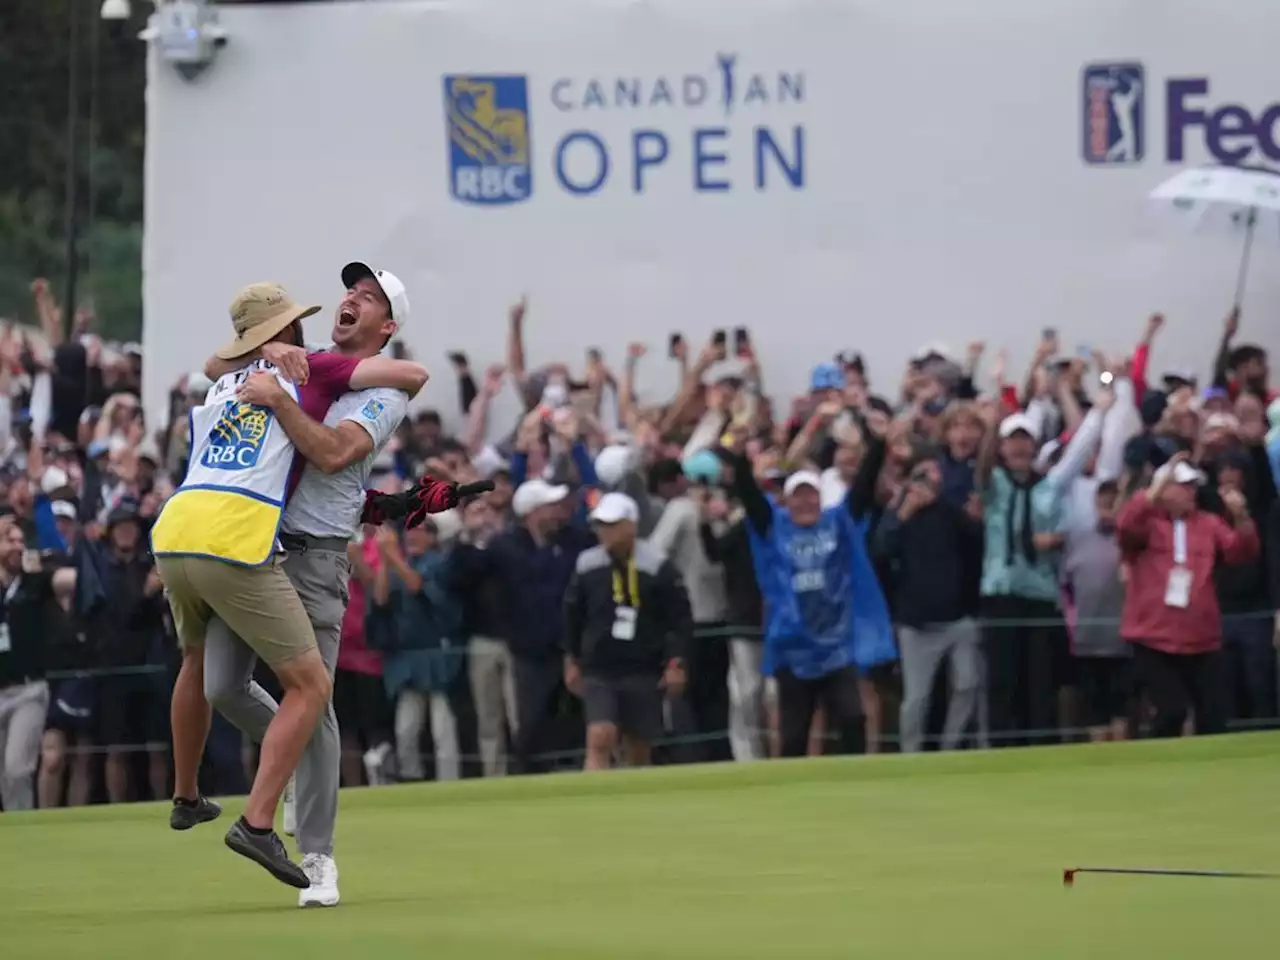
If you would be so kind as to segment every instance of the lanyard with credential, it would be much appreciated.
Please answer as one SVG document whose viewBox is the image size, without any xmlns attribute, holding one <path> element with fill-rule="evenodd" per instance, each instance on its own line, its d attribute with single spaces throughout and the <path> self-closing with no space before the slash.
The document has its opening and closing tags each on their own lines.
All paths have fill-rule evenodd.
<svg viewBox="0 0 1280 960">
<path fill-rule="evenodd" d="M 638 573 L 633 555 L 627 562 L 627 580 L 625 584 L 619 570 L 615 567 L 612 572 L 613 598 L 616 606 L 627 606 L 637 610 L 640 605 L 640 597 Z"/>
<path fill-rule="evenodd" d="M 1173 525 L 1173 559 L 1176 566 L 1185 566 L 1187 562 L 1187 534 L 1185 521 L 1181 519 L 1176 519 Z"/>
</svg>

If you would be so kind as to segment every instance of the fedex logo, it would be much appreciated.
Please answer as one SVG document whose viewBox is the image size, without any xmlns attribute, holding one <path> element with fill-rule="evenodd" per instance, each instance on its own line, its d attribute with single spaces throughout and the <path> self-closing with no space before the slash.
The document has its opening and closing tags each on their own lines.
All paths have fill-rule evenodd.
<svg viewBox="0 0 1280 960">
<path fill-rule="evenodd" d="M 1087 63 L 1082 71 L 1081 108 L 1082 156 L 1086 163 L 1097 166 L 1129 166 L 1142 162 L 1149 151 L 1146 130 L 1148 122 L 1163 123 L 1163 159 L 1169 163 L 1212 161 L 1225 165 L 1280 161 L 1280 102 L 1258 105 L 1253 109 L 1242 103 L 1214 102 L 1209 77 L 1195 76 L 1148 80 L 1143 64 L 1135 60 Z M 1155 102 L 1148 111 L 1148 100 L 1154 100 L 1163 93 L 1163 119 L 1157 115 Z"/>
<path fill-rule="evenodd" d="M 1166 84 L 1166 157 L 1169 162 L 1184 162 L 1187 137 L 1198 128 L 1206 150 L 1215 160 L 1225 165 L 1240 164 L 1250 159 L 1255 150 L 1260 151 L 1269 161 L 1280 161 L 1280 103 L 1267 104 L 1255 115 L 1246 105 L 1235 103 L 1213 104 L 1210 95 L 1210 83 L 1207 77 L 1169 79 Z"/>
</svg>

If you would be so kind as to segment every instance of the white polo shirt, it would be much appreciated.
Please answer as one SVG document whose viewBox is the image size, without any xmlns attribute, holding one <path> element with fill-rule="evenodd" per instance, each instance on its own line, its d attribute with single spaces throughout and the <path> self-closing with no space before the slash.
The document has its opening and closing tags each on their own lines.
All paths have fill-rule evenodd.
<svg viewBox="0 0 1280 960">
<path fill-rule="evenodd" d="M 308 462 L 285 511 L 281 528 L 284 533 L 322 537 L 352 538 L 357 532 L 364 503 L 364 492 L 375 460 L 407 414 L 408 398 L 405 392 L 387 388 L 373 388 L 344 395 L 332 404 L 324 421 L 325 426 L 335 427 L 346 419 L 355 422 L 368 432 L 373 441 L 373 449 L 364 459 L 333 474 L 326 474 Z"/>
</svg>

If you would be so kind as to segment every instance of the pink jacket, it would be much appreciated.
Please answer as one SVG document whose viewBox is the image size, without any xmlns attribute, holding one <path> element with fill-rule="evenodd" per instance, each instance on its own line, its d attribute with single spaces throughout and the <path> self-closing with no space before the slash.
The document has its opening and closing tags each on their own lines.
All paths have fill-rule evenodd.
<svg viewBox="0 0 1280 960">
<path fill-rule="evenodd" d="M 1117 518 L 1119 541 L 1129 572 L 1120 633 L 1127 641 L 1172 654 L 1197 654 L 1221 648 L 1221 621 L 1213 575 L 1217 562 L 1237 564 L 1255 561 L 1261 549 L 1256 525 L 1250 520 L 1233 527 L 1217 515 L 1197 510 L 1185 517 L 1187 564 L 1191 577 L 1190 603 L 1185 609 L 1166 605 L 1165 595 L 1174 561 L 1174 521 L 1166 509 L 1149 501 L 1144 490 L 1127 503 Z"/>
</svg>

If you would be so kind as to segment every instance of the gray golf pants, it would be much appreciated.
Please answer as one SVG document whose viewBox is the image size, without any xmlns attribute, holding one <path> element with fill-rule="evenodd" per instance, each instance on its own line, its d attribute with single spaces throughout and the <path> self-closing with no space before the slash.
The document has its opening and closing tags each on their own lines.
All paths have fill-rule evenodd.
<svg viewBox="0 0 1280 960">
<path fill-rule="evenodd" d="M 204 680 L 205 694 L 211 705 L 256 742 L 260 743 L 278 707 L 274 699 L 252 678 L 257 659 L 252 650 L 219 619 L 210 621 L 205 640 Z M 331 702 L 306 747 L 296 771 L 297 842 L 300 853 L 332 855 L 339 789 L 340 741 L 336 717 Z M 337 550 L 327 545 L 287 553 L 284 568 L 310 618 L 323 661 L 332 679 L 339 652 L 342 622 L 348 598 L 349 563 L 345 550 Z"/>
<path fill-rule="evenodd" d="M 933 684 L 937 672 L 945 662 L 949 662 L 951 689 L 941 745 L 944 750 L 956 749 L 974 719 L 979 721 L 978 742 L 985 745 L 986 737 L 985 724 L 978 711 L 984 668 L 980 633 L 975 620 L 964 618 L 949 624 L 933 625 L 918 629 L 900 625 L 898 631 L 904 691 L 900 715 L 900 732 L 903 752 L 914 752 L 922 749 Z"/>
</svg>

